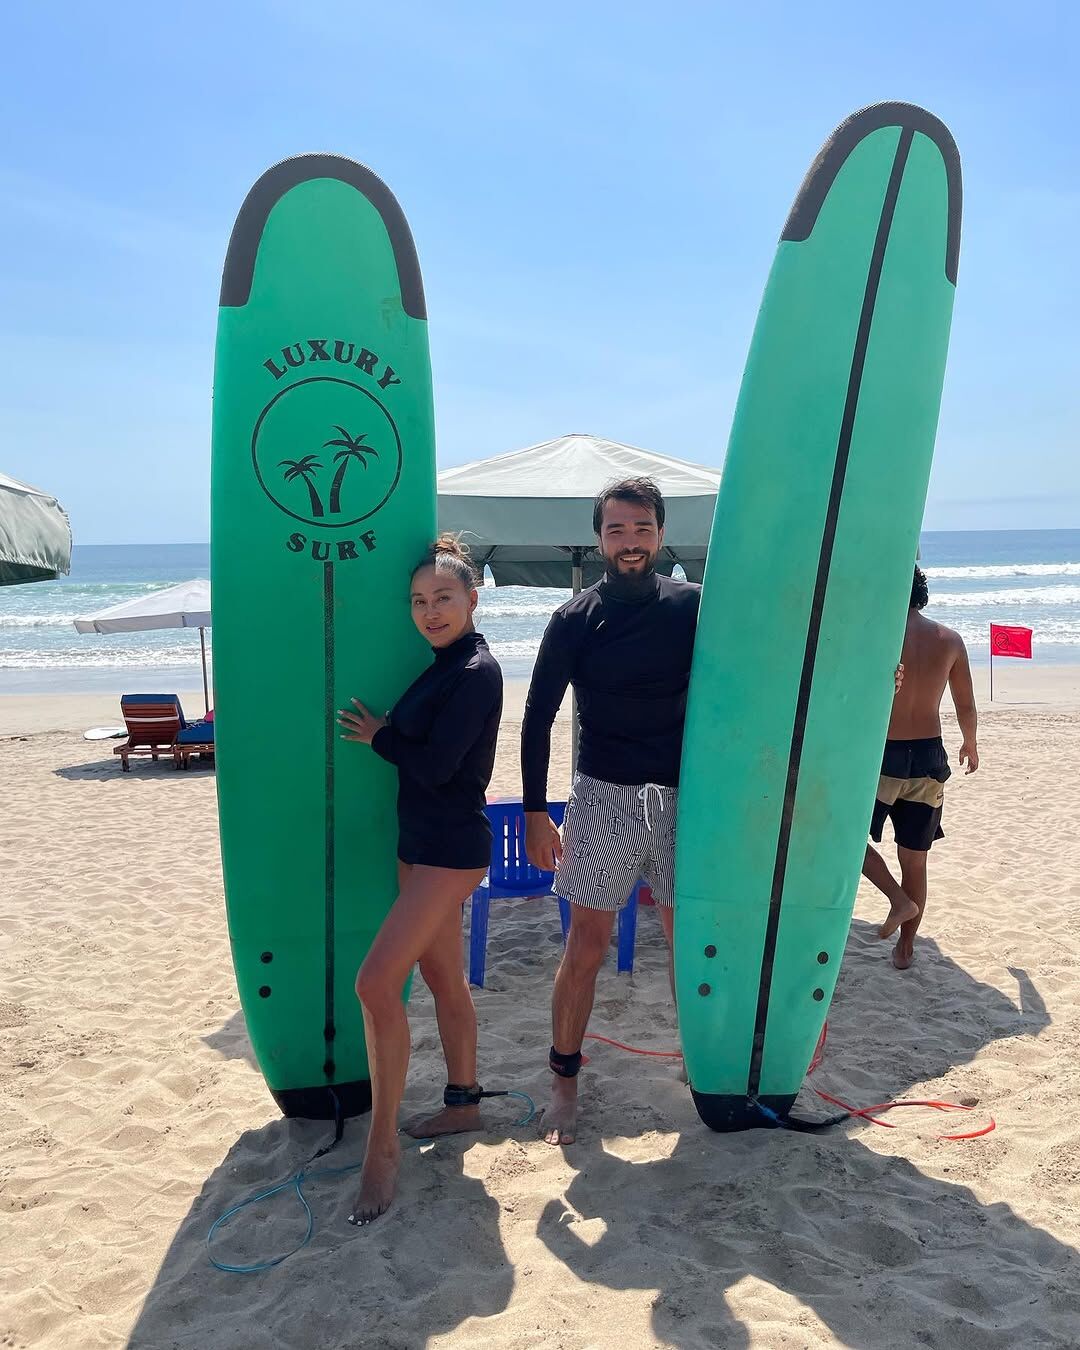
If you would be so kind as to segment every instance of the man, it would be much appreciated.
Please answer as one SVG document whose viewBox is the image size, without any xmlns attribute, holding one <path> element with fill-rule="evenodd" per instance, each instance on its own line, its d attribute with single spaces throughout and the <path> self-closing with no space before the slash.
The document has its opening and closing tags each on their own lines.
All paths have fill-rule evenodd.
<svg viewBox="0 0 1080 1350">
<path fill-rule="evenodd" d="M 615 916 L 642 875 L 650 883 L 668 945 L 672 943 L 676 796 L 687 693 L 701 586 L 658 575 L 654 569 L 664 538 L 665 503 L 654 482 L 645 478 L 625 480 L 600 492 L 594 504 L 593 524 L 606 571 L 603 579 L 558 609 L 549 623 L 535 665 L 522 728 L 522 765 L 527 854 L 541 870 L 557 869 L 556 888 L 571 903 L 571 928 L 553 992 L 552 1097 L 544 1117 L 545 1139 L 552 1144 L 571 1144 L 576 1134 L 577 1076 L 598 973 L 610 943 Z M 575 689 L 580 729 L 579 760 L 561 837 L 546 808 L 551 726 L 569 683 Z"/>
<path fill-rule="evenodd" d="M 902 655 L 903 680 L 895 696 L 871 826 L 871 838 L 880 844 L 886 817 L 892 820 L 900 867 L 902 892 L 916 905 L 916 916 L 902 923 L 892 959 L 897 970 L 909 969 L 914 959 L 914 940 L 924 913 L 927 895 L 927 856 L 934 842 L 944 836 L 941 826 L 945 781 L 952 775 L 942 739 L 939 706 L 948 685 L 962 736 L 959 759 L 968 775 L 978 770 L 977 715 L 967 651 L 959 634 L 922 615 L 929 598 L 925 574 L 916 565 Z M 883 858 L 868 848 L 863 872 L 888 895 L 895 883 Z"/>
</svg>

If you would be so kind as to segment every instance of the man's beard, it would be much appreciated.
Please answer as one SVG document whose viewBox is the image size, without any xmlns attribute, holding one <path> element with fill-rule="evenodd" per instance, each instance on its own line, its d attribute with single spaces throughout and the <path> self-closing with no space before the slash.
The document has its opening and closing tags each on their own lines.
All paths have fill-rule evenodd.
<svg viewBox="0 0 1080 1350">
<path fill-rule="evenodd" d="M 651 553 L 646 550 L 621 550 L 612 558 L 604 555 L 605 571 L 608 579 L 630 587 L 648 581 L 654 574 L 658 553 Z M 644 565 L 640 565 L 632 571 L 620 571 L 619 561 L 629 555 L 642 556 Z"/>
</svg>

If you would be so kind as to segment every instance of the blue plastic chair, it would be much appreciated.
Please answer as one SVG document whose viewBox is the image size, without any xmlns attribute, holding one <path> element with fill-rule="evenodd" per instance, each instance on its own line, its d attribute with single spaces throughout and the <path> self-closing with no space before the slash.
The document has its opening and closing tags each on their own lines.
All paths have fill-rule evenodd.
<svg viewBox="0 0 1080 1350">
<path fill-rule="evenodd" d="M 473 893 L 471 909 L 470 958 L 469 982 L 480 989 L 484 986 L 490 900 L 500 898 L 554 894 L 554 873 L 541 871 L 528 861 L 525 848 L 525 816 L 521 803 L 495 803 L 485 808 L 493 830 L 492 858 L 488 876 Z M 639 881 L 619 914 L 618 943 L 618 969 L 620 973 L 632 972 L 636 934 L 637 906 L 641 885 Z M 564 943 L 569 932 L 571 912 L 568 901 L 558 896 Z M 562 826 L 566 805 L 563 801 L 548 804 L 549 814 L 557 825 Z"/>
</svg>

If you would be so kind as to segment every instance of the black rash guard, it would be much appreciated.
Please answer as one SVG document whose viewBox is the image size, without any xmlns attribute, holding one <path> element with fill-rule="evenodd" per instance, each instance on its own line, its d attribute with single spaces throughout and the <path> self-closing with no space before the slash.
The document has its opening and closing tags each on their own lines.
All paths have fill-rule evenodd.
<svg viewBox="0 0 1080 1350">
<path fill-rule="evenodd" d="M 578 771 L 590 777 L 620 785 L 677 785 L 686 702 L 701 586 L 655 574 L 640 582 L 630 578 L 605 578 L 556 610 L 544 635 L 533 673 L 522 728 L 523 801 L 525 811 L 546 811 L 551 726 L 569 683 L 574 686 L 580 729 Z"/>
<path fill-rule="evenodd" d="M 467 633 L 449 646 L 435 650 L 435 661 L 404 693 L 391 712 L 388 725 L 376 732 L 371 748 L 398 769 L 399 859 L 406 863 L 457 869 L 485 868 L 490 864 L 492 831 L 484 811 L 486 790 L 492 774 L 502 707 L 502 672 L 480 633 Z"/>
</svg>

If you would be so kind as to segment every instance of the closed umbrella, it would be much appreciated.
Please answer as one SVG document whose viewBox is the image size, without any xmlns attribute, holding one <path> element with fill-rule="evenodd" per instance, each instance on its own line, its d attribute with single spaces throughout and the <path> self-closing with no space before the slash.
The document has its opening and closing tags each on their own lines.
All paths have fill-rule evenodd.
<svg viewBox="0 0 1080 1350">
<path fill-rule="evenodd" d="M 51 580 L 70 572 L 71 532 L 67 516 L 54 497 L 43 491 L 0 473 L 0 586 Z"/>
<path fill-rule="evenodd" d="M 209 712 L 209 694 L 205 634 L 205 629 L 212 624 L 210 605 L 210 585 L 207 579 L 194 579 L 123 602 L 94 615 L 73 620 L 79 633 L 111 634 L 174 628 L 198 628 L 200 633 L 205 709 Z"/>
</svg>

